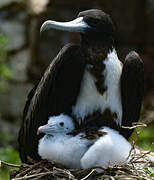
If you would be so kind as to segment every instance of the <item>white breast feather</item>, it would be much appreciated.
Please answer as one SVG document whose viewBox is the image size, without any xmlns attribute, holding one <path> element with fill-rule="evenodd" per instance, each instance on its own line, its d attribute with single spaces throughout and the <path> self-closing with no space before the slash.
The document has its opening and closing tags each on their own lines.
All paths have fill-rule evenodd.
<svg viewBox="0 0 154 180">
<path fill-rule="evenodd" d="M 107 127 L 103 127 L 102 131 L 108 133 L 104 136 L 99 138 L 88 150 L 84 155 L 81 160 L 81 164 L 82 168 L 87 168 L 99 165 L 100 166 L 107 167 L 111 165 L 125 164 L 126 163 L 129 161 L 129 157 L 131 149 L 131 144 L 121 135 L 116 131 L 112 129 Z"/>
<path fill-rule="evenodd" d="M 118 58 L 115 50 L 114 50 L 108 54 L 107 59 L 101 62 L 105 64 L 105 68 L 104 72 L 102 72 L 105 76 L 105 84 L 107 87 L 107 89 L 102 96 L 97 90 L 95 84 L 95 78 L 87 71 L 87 67 L 85 71 L 82 82 L 79 96 L 76 104 L 72 109 L 72 114 L 76 116 L 78 118 L 83 120 L 85 116 L 89 115 L 96 111 L 100 109 L 102 113 L 103 113 L 106 108 L 110 108 L 112 112 L 116 112 L 118 117 L 116 120 L 117 124 L 121 125 L 122 111 L 121 97 L 120 90 L 120 79 L 122 71 L 122 65 Z"/>
<path fill-rule="evenodd" d="M 77 135 L 74 137 L 62 134 L 62 135 L 60 134 L 59 136 L 51 137 L 51 139 L 46 139 L 45 141 L 44 137 L 39 141 L 38 152 L 42 159 L 46 159 L 50 161 L 55 161 L 60 163 L 69 168 L 81 168 L 80 160 L 84 154 L 88 149 L 88 146 L 92 143 L 86 139 L 82 139 L 81 141 L 81 132 L 80 135 Z"/>
</svg>

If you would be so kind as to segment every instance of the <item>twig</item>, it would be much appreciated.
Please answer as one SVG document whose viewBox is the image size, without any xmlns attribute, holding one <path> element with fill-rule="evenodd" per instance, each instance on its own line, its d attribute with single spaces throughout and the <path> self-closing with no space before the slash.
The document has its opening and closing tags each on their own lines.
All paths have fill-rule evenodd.
<svg viewBox="0 0 154 180">
<path fill-rule="evenodd" d="M 108 169 L 102 166 L 95 166 L 93 167 L 87 169 L 87 170 L 100 169 L 104 171 L 105 170 L 106 170 Z"/>
<path fill-rule="evenodd" d="M 43 162 L 41 161 L 33 165 L 29 165 L 29 168 L 22 172 L 17 175 L 17 177 L 23 176 L 24 175 L 30 171 L 34 168 L 38 166 Z"/>
<path fill-rule="evenodd" d="M 136 160 L 138 160 L 145 157 L 146 155 L 150 154 L 150 151 L 147 152 L 142 154 L 142 156 L 136 157 L 137 158 L 133 161 L 131 162 L 133 163 L 138 161 Z"/>
<path fill-rule="evenodd" d="M 74 180 L 75 179 L 74 175 L 72 175 L 70 171 L 63 169 L 65 170 L 61 169 L 58 169 L 60 168 L 53 167 L 53 170 L 56 171 L 52 173 L 55 174 L 53 175 L 60 176 L 68 178 L 69 176 L 69 179 L 73 179 Z M 60 173 L 62 174 L 59 174 Z"/>
<path fill-rule="evenodd" d="M 88 175 L 81 179 L 82 180 L 84 180 L 91 176 L 94 172 L 96 172 L 94 168 L 92 171 L 91 169 L 91 171 Z"/>
<path fill-rule="evenodd" d="M 115 178 L 111 176 L 109 177 L 111 180 L 115 180 Z"/>
<path fill-rule="evenodd" d="M 126 126 L 122 126 L 122 128 L 127 129 L 131 129 L 129 130 L 134 129 L 138 127 L 147 127 L 147 125 L 143 123 L 138 124 L 136 123 L 137 124 L 130 127 Z M 135 123 L 134 122 L 134 124 L 135 124 Z"/>
<path fill-rule="evenodd" d="M 5 162 L 1 160 L 0 161 L 0 167 L 3 165 L 11 167 L 20 168 L 21 166 L 22 165 L 18 165 Z"/>
<path fill-rule="evenodd" d="M 37 177 L 41 176 L 50 175 L 54 173 L 52 172 L 47 172 L 43 173 L 40 173 L 27 176 L 27 175 L 23 177 L 15 178 L 11 180 L 25 180 Z"/>
<path fill-rule="evenodd" d="M 112 176 L 108 175 L 102 175 L 103 179 L 106 178 L 113 180 L 114 180 L 116 179 Z"/>
<path fill-rule="evenodd" d="M 132 164 L 133 168 L 135 171 L 137 176 L 141 178 L 138 172 L 133 163 Z"/>
</svg>

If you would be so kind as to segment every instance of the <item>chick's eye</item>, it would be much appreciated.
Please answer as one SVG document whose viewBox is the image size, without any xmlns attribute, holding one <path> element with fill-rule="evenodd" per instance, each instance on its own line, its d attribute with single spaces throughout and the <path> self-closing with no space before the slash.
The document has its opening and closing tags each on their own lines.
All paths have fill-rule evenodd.
<svg viewBox="0 0 154 180">
<path fill-rule="evenodd" d="M 60 122 L 60 126 L 64 126 L 64 123 L 62 122 Z"/>
</svg>

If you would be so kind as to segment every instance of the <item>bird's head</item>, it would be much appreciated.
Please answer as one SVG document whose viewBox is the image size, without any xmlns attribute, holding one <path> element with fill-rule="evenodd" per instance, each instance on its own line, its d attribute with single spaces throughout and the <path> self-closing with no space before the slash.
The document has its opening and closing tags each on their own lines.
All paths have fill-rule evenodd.
<svg viewBox="0 0 154 180">
<path fill-rule="evenodd" d="M 77 32 L 81 33 L 83 39 L 86 40 L 90 41 L 95 42 L 96 40 L 103 43 L 113 43 L 113 39 L 114 27 L 113 23 L 109 15 L 102 11 L 102 10 L 95 9 L 91 9 L 79 13 L 77 18 L 75 20 L 68 22 L 59 22 L 48 20 L 43 23 L 40 30 L 41 33 L 46 30 L 53 29 L 63 30 L 64 31 Z"/>
<path fill-rule="evenodd" d="M 53 135 L 59 133 L 68 133 L 72 131 L 73 129 L 74 131 L 74 124 L 72 120 L 69 116 L 61 114 L 62 115 L 57 116 L 53 116 L 49 118 L 48 123 L 48 124 L 41 126 L 38 128 L 37 134 L 43 133 L 49 135 Z"/>
</svg>

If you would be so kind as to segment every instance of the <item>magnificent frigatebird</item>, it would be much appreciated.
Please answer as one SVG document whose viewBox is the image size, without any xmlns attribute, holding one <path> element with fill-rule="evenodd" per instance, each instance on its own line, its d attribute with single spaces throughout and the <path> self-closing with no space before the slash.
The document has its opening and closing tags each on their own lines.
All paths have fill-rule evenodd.
<svg viewBox="0 0 154 180">
<path fill-rule="evenodd" d="M 94 9 L 79 12 L 77 19 L 64 23 L 47 20 L 41 27 L 41 31 L 52 29 L 56 29 L 73 32 L 79 32 L 81 35 L 81 41 L 79 45 L 73 44 L 69 44 L 65 45 L 48 67 L 41 79 L 30 92 L 24 109 L 22 125 L 19 134 L 19 149 L 22 162 L 27 162 L 27 158 L 28 156 L 35 160 L 39 160 L 41 159 L 37 152 L 38 152 L 38 141 L 43 136 L 37 136 L 37 129 L 41 126 L 47 123 L 49 116 L 56 116 L 62 113 L 68 115 L 74 119 L 74 122 L 78 122 L 82 127 L 97 127 L 106 126 L 118 130 L 124 137 L 128 139 L 132 133 L 132 130 L 120 128 L 123 126 L 132 126 L 132 122 L 137 122 L 139 118 L 143 93 L 143 65 L 142 61 L 137 53 L 133 51 L 127 55 L 123 64 L 118 59 L 114 46 L 114 25 L 109 15 L 100 10 Z"/>
<path fill-rule="evenodd" d="M 130 153 L 131 147 L 130 143 L 121 135 L 117 131 L 103 125 L 98 131 L 93 131 L 85 132 L 81 132 L 74 136 L 71 133 L 75 128 L 73 120 L 67 115 L 61 114 L 58 116 L 54 116 L 49 118 L 48 124 L 42 126 L 38 128 L 38 133 L 45 133 L 44 137 L 40 139 L 38 147 L 38 152 L 42 159 L 46 159 L 50 161 L 55 161 L 63 165 L 68 168 L 89 168 L 95 166 L 100 166 L 107 167 L 110 165 L 116 165 L 128 162 L 128 157 Z"/>
</svg>

